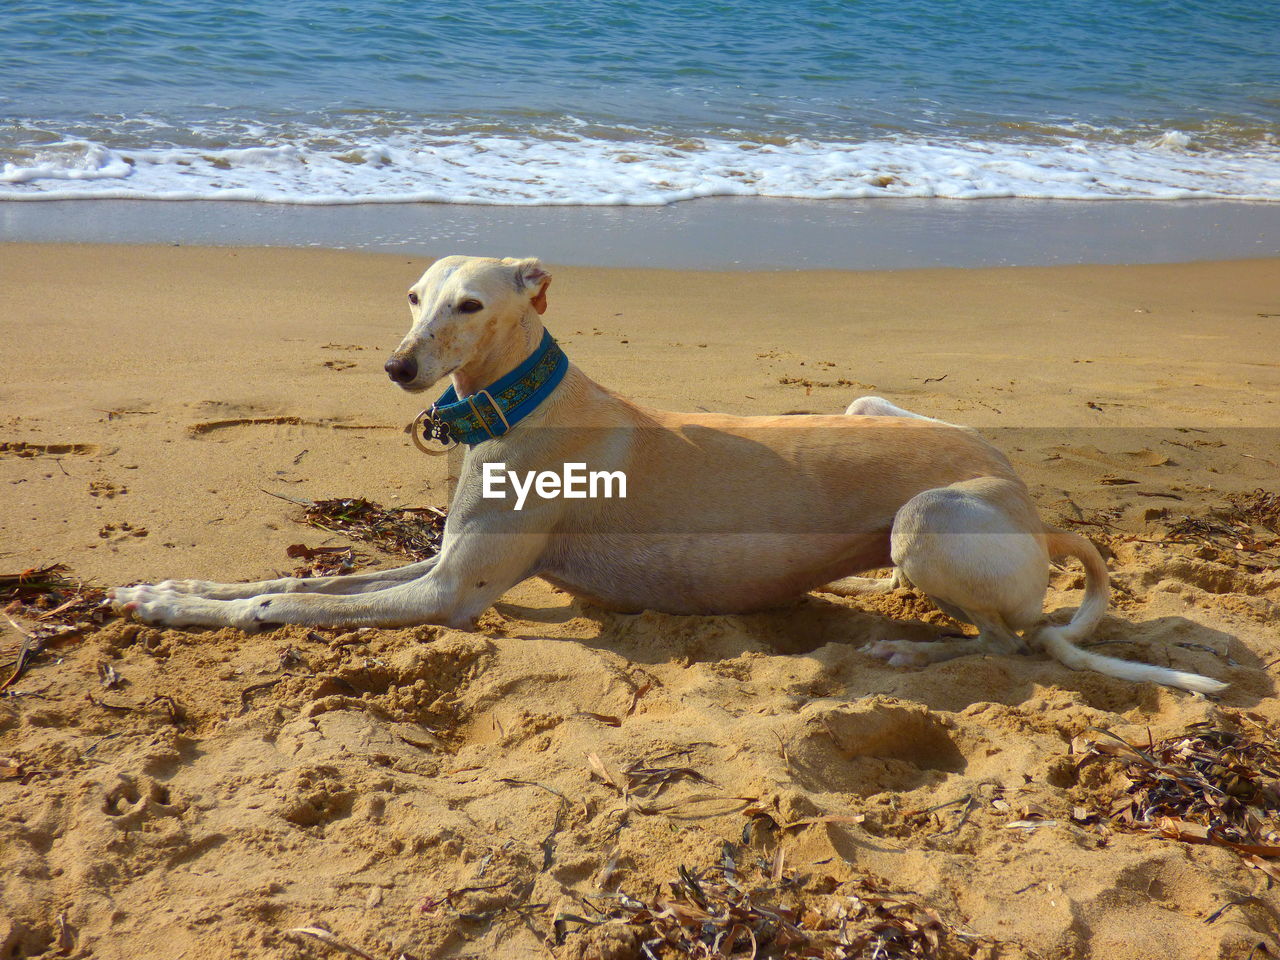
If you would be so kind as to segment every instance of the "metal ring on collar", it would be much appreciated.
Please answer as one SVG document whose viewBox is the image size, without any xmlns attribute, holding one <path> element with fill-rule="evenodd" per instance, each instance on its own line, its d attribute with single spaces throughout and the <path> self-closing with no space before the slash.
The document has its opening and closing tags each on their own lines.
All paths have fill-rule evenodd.
<svg viewBox="0 0 1280 960">
<path fill-rule="evenodd" d="M 422 438 L 424 432 L 423 427 L 434 422 L 434 407 L 424 409 L 419 413 L 408 427 L 408 431 L 415 446 L 422 452 L 428 455 L 435 456 L 445 455 L 458 445 L 457 440 L 439 449 L 434 449 L 426 445 Z"/>
</svg>

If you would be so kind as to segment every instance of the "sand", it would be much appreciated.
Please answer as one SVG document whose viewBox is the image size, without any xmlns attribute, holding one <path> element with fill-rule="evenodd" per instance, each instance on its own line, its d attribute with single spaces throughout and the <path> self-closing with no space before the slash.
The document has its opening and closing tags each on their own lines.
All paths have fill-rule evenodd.
<svg viewBox="0 0 1280 960">
<path fill-rule="evenodd" d="M 918 634 L 943 618 L 908 592 L 862 601 L 815 594 L 784 610 L 751 616 L 614 615 L 577 603 L 538 580 L 517 587 L 471 633 L 432 627 L 382 631 L 178 631 L 118 621 L 41 656 L 0 707 L 0 956 L 297 958 L 341 955 L 337 946 L 287 930 L 314 926 L 374 957 L 639 957 L 627 937 L 563 920 L 623 894 L 652 899 L 678 872 L 720 863 L 726 841 L 816 902 L 868 876 L 970 935 L 977 955 L 1040 958 L 1246 957 L 1279 952 L 1280 901 L 1265 875 L 1228 850 L 1111 832 L 1071 819 L 1076 806 L 1099 803 L 1112 781 L 1078 772 L 1071 746 L 1096 726 L 1142 742 L 1241 711 L 1280 723 L 1274 684 L 1280 578 L 1274 558 L 1165 540 L 1170 520 L 1217 510 L 1231 493 L 1276 487 L 1280 458 L 1280 261 L 1258 260 L 1174 265 L 859 272 L 733 273 L 556 268 L 547 323 L 573 359 L 598 380 L 653 406 L 749 413 L 839 410 L 865 392 L 981 429 L 1012 457 L 1048 519 L 1073 524 L 1105 547 L 1118 589 L 1099 650 L 1230 680 L 1221 702 L 1069 670 L 1042 657 L 970 657 L 918 671 L 891 668 L 858 652 L 867 639 Z M 345 541 L 299 524 L 294 498 L 361 496 L 389 505 L 443 504 L 449 462 L 423 458 L 400 431 L 419 406 L 387 382 L 381 364 L 408 324 L 403 292 L 427 261 L 395 254 L 164 247 L 8 245 L 0 249 L 0 335 L 6 351 L 0 410 L 0 572 L 59 562 L 100 586 L 169 577 L 258 578 L 293 569 L 285 547 Z M 635 762 L 690 768 L 655 796 L 622 798 L 609 780 Z M 1072 609 L 1082 579 L 1074 567 L 1056 572 L 1047 610 Z M 0 659 L 10 660 L 22 637 L 5 626 Z M 124 680 L 107 690 L 98 675 L 106 663 Z"/>
<path fill-rule="evenodd" d="M 495 251 L 534 251 L 549 261 L 594 266 L 698 269 L 858 269 L 1129 263 L 1138 250 L 1145 264 L 1280 255 L 1280 205 L 1273 202 L 1130 200 L 1118 204 L 1020 198 L 951 200 L 901 198 L 849 201 L 807 201 L 785 198 L 720 196 L 657 206 L 506 206 L 406 203 L 331 205 L 252 203 L 232 200 L 158 203 L 152 200 L 92 199 L 7 203 L 0 221 L 0 241 L 317 247 L 427 255 L 440 253 L 490 255 Z"/>
</svg>

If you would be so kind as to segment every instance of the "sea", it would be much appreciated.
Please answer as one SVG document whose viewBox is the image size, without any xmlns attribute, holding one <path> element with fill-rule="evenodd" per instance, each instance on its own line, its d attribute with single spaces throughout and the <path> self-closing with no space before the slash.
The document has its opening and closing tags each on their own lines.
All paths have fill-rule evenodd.
<svg viewBox="0 0 1280 960">
<path fill-rule="evenodd" d="M 1054 0 L 665 0 L 435 0 L 231 0 L 213 3 L 171 0 L 7 0 L 0 8 L 0 202 L 89 198 L 258 201 L 273 204 L 665 205 L 703 197 L 1134 200 L 1202 199 L 1280 201 L 1280 4 L 1273 0 Z"/>
</svg>

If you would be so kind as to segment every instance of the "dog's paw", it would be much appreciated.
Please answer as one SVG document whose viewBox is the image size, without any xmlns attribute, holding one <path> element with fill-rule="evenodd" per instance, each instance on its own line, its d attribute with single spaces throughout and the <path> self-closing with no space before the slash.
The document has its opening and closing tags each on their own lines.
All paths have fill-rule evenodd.
<svg viewBox="0 0 1280 960">
<path fill-rule="evenodd" d="M 113 588 L 108 595 L 113 608 L 121 613 L 134 615 L 142 621 L 157 625 L 181 625 L 178 619 L 182 605 L 181 601 L 186 595 L 172 590 L 163 585 L 140 584 L 135 586 Z"/>
<path fill-rule="evenodd" d="M 149 589 L 149 585 L 138 585 L 134 586 L 124 586 L 114 587 L 107 590 L 104 605 L 109 606 L 117 612 L 122 613 L 127 611 L 128 605 L 141 597 L 144 587 Z"/>
<path fill-rule="evenodd" d="M 863 648 L 862 652 L 887 662 L 890 666 L 918 668 L 928 665 L 933 659 L 925 648 L 931 645 L 910 641 L 878 641 Z"/>
<path fill-rule="evenodd" d="M 207 626 L 211 627 L 230 626 L 251 629 L 256 625 L 253 613 L 243 601 L 224 601 L 212 600 L 176 590 L 164 583 L 157 585 L 143 585 L 113 588 L 109 595 L 113 608 L 122 613 L 132 614 L 142 621 L 153 625 L 174 627 Z"/>
</svg>

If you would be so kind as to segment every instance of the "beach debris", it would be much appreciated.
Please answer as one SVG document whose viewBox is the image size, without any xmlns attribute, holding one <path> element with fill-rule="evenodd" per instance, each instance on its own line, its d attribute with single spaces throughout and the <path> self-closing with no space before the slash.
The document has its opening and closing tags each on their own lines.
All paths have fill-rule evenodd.
<svg viewBox="0 0 1280 960">
<path fill-rule="evenodd" d="M 1218 507 L 1204 517 L 1179 516 L 1171 519 L 1165 541 L 1201 544 L 1227 555 L 1250 554 L 1259 559 L 1280 560 L 1280 493 L 1259 488 L 1250 492 L 1226 494 L 1226 507 Z"/>
<path fill-rule="evenodd" d="M 58 933 L 56 940 L 56 946 L 58 954 L 64 956 L 70 956 L 75 952 L 76 942 L 75 932 L 68 921 L 65 912 L 60 912 L 57 916 L 55 922 Z"/>
<path fill-rule="evenodd" d="M 279 655 L 278 662 L 280 670 L 287 670 L 291 668 L 301 667 L 311 672 L 308 664 L 301 651 L 289 644 Z M 328 642 L 321 636 L 321 643 Z M 308 639 L 312 639 L 309 635 Z"/>
<path fill-rule="evenodd" d="M 93 706 L 113 712 L 124 714 L 134 712 L 136 707 L 126 704 L 115 704 L 106 702 L 96 698 L 92 693 L 85 693 L 85 700 Z"/>
<path fill-rule="evenodd" d="M 790 385 L 804 386 L 806 390 L 806 395 L 810 395 L 814 388 L 828 388 L 839 387 L 865 389 L 874 389 L 874 386 L 846 378 L 839 378 L 833 381 L 823 381 L 802 377 L 793 377 L 784 376 L 776 378 L 778 383 L 785 386 Z"/>
<path fill-rule="evenodd" d="M 1097 481 L 1100 485 L 1121 486 L 1138 484 L 1140 481 L 1107 473 L 1101 476 Z"/>
<path fill-rule="evenodd" d="M 624 715 L 629 717 L 633 715 L 641 699 L 654 688 L 655 681 L 647 680 L 634 690 L 630 703 Z"/>
<path fill-rule="evenodd" d="M 105 591 L 71 578 L 66 565 L 58 563 L 43 567 L 29 569 L 17 574 L 0 574 L 0 601 L 6 613 L 23 618 L 32 624 L 26 629 L 9 620 L 12 625 L 25 635 L 33 637 L 43 643 L 74 635 L 101 624 L 114 615 L 104 605 Z"/>
<path fill-rule="evenodd" d="M 559 799 L 559 804 L 551 827 L 541 843 L 544 856 L 541 871 L 545 872 L 550 868 L 554 860 L 556 837 L 563 828 L 567 817 L 573 806 L 568 796 L 554 788 L 539 782 L 513 778 L 499 778 L 499 782 L 515 786 L 531 786 L 546 791 Z M 588 805 L 583 801 L 583 814 L 589 816 Z M 477 878 L 483 874 L 482 869 L 476 874 Z"/>
<path fill-rule="evenodd" d="M 14 574 L 0 574 L 0 604 L 4 605 L 3 616 L 13 630 L 22 638 L 13 660 L 4 662 L 1 668 L 11 667 L 9 674 L 0 684 L 0 692 L 5 691 L 17 681 L 49 644 L 73 638 L 101 624 L 112 614 L 103 605 L 106 592 L 67 577 L 68 568 L 61 563 L 33 568 Z"/>
<path fill-rule="evenodd" d="M 1265 905 L 1265 901 L 1260 898 L 1252 896 L 1246 896 L 1225 903 L 1202 921 L 1206 925 L 1214 923 L 1218 919 L 1230 908 L 1253 903 L 1261 904 Z"/>
<path fill-rule="evenodd" d="M 247 686 L 240 691 L 241 708 L 239 712 L 241 716 L 250 709 L 253 695 L 260 691 L 272 689 L 286 678 L 292 674 L 281 676 Z"/>
<path fill-rule="evenodd" d="M 0 685 L 0 693 L 2 693 L 14 684 L 23 674 L 34 659 L 43 649 L 43 643 L 33 635 L 24 629 L 6 614 L 6 618 L 12 627 L 23 636 L 11 673 Z"/>
<path fill-rule="evenodd" d="M 1142 832 L 1187 843 L 1215 845 L 1229 849 L 1279 881 L 1280 868 L 1262 858 L 1280 858 L 1280 739 L 1261 719 L 1243 715 L 1192 724 L 1184 734 L 1137 746 L 1109 732 L 1092 728 L 1099 738 L 1085 742 L 1079 768 L 1098 762 L 1119 765 L 1123 778 L 1121 791 L 1098 816 L 1108 828 Z"/>
<path fill-rule="evenodd" d="M 633 798 L 650 799 L 658 797 L 671 784 L 681 780 L 691 780 L 702 784 L 714 785 L 710 779 L 689 766 L 660 765 L 662 761 L 689 754 L 689 750 L 677 750 L 656 756 L 648 760 L 636 760 L 619 774 L 596 753 L 590 753 L 587 757 L 594 777 L 609 786 L 625 800 Z"/>
<path fill-rule="evenodd" d="M 742 831 L 743 844 L 751 843 L 751 837 L 763 831 L 771 835 L 779 831 L 786 832 L 823 824 L 839 824 L 858 825 L 866 823 L 866 814 L 840 815 L 823 815 L 803 818 L 791 821 L 780 820 L 775 816 L 775 812 L 760 806 L 750 805 L 741 810 L 742 815 L 749 818 Z M 940 809 L 951 804 L 947 803 L 931 809 Z M 909 818 L 917 815 L 909 811 L 905 816 Z M 965 797 L 960 803 L 971 798 Z"/>
<path fill-rule="evenodd" d="M 297 940 L 311 939 L 319 942 L 335 950 L 367 960 L 379 960 L 371 954 L 338 938 L 335 934 L 321 927 L 315 926 L 307 926 L 293 928 L 285 931 L 285 935 Z"/>
<path fill-rule="evenodd" d="M 0 603 L 8 605 L 8 610 L 45 622 L 65 625 L 78 622 L 87 611 L 93 612 L 105 596 L 105 592 L 68 577 L 69 568 L 60 562 L 43 567 L 33 568 L 14 574 L 0 574 Z"/>
<path fill-rule="evenodd" d="M 692 767 L 675 765 L 662 765 L 661 762 L 677 756 L 688 756 L 689 750 L 679 750 L 660 755 L 649 760 L 638 760 L 629 765 L 623 772 L 631 795 L 645 797 L 657 797 L 671 784 L 680 780 L 688 780 L 709 785 L 714 785 L 712 781 Z"/>
<path fill-rule="evenodd" d="M 611 789 L 619 798 L 619 802 L 612 810 L 621 812 L 623 819 L 631 812 L 647 815 L 665 815 L 674 819 L 694 820 L 724 815 L 742 810 L 758 802 L 758 797 L 732 796 L 716 793 L 702 793 L 684 796 L 664 803 L 655 802 L 671 785 L 681 781 L 717 786 L 714 781 L 689 766 L 663 764 L 673 757 L 688 755 L 692 750 L 684 748 L 637 761 L 620 770 L 594 752 L 587 755 L 592 777 Z"/>
<path fill-rule="evenodd" d="M 1115 507 L 1107 508 L 1087 512 L 1068 498 L 1058 502 L 1067 508 L 1059 511 L 1055 518 L 1056 523 L 1069 526 L 1085 526 L 1097 528 L 1100 532 L 1098 536 L 1107 537 L 1116 535 L 1122 509 Z"/>
<path fill-rule="evenodd" d="M 676 877 L 659 890 L 644 895 L 619 891 L 608 898 L 580 898 L 582 915 L 560 911 L 553 920 L 556 945 L 573 936 L 600 938 L 610 930 L 633 935 L 645 960 L 773 957 L 800 960 L 853 960 L 859 958 L 946 960 L 990 955 L 994 943 L 950 926 L 937 912 L 889 889 L 882 881 L 869 877 L 843 883 L 830 876 L 796 874 L 787 864 L 786 850 L 780 845 L 769 855 L 726 842 L 717 863 L 699 870 L 679 865 Z"/>
<path fill-rule="evenodd" d="M 163 707 L 170 723 L 179 728 L 183 727 L 187 718 L 186 711 L 171 695 L 158 695 L 145 702 L 144 706 L 152 706 L 158 704 Z"/>
<path fill-rule="evenodd" d="M 344 535 L 352 539 L 369 543 L 385 551 L 418 560 L 427 559 L 439 552 L 446 516 L 445 511 L 434 507 L 398 507 L 388 508 L 363 498 L 338 498 L 309 501 L 264 491 L 275 497 L 301 505 L 304 509 L 302 522 L 329 533 Z M 358 556 L 349 547 L 323 547 L 309 548 L 301 543 L 289 547 L 289 557 L 321 562 L 317 566 L 324 567 L 332 561 L 338 564 L 339 572 L 350 572 L 341 566 L 348 561 L 353 567 Z"/>
<path fill-rule="evenodd" d="M 106 689 L 116 689 L 123 681 L 123 679 L 110 663 L 104 661 L 99 663 L 98 668 L 98 672 L 102 686 Z"/>
<path fill-rule="evenodd" d="M 1002 828 L 1008 830 L 1018 830 L 1031 832 L 1042 827 L 1056 825 L 1058 821 L 1051 819 L 1046 820 L 1022 820 L 1014 821 L 1004 824 Z"/>
<path fill-rule="evenodd" d="M 1075 515 L 1060 511 L 1055 517 L 1055 522 L 1064 526 L 1097 528 L 1088 534 L 1112 546 L 1120 542 L 1134 542 L 1166 545 L 1183 544 L 1198 547 L 1202 558 L 1257 569 L 1280 567 L 1280 493 L 1259 488 L 1249 492 L 1226 494 L 1224 503 L 1199 516 L 1174 513 L 1173 506 L 1148 511 L 1147 522 L 1160 521 L 1166 528 L 1158 540 L 1123 533 L 1122 508 L 1115 506 L 1087 514 L 1070 501 L 1058 501 L 1069 505 Z M 1180 497 L 1167 493 L 1139 490 L 1140 495 L 1179 501 Z M 1103 484 L 1122 485 L 1131 482 L 1108 476 L 1098 480 Z"/>
<path fill-rule="evenodd" d="M 302 578 L 348 574 L 356 568 L 359 557 L 353 547 L 331 546 L 309 547 L 301 543 L 287 546 L 286 555 L 292 559 L 301 559 L 307 562 L 292 570 L 292 576 Z"/>
</svg>

